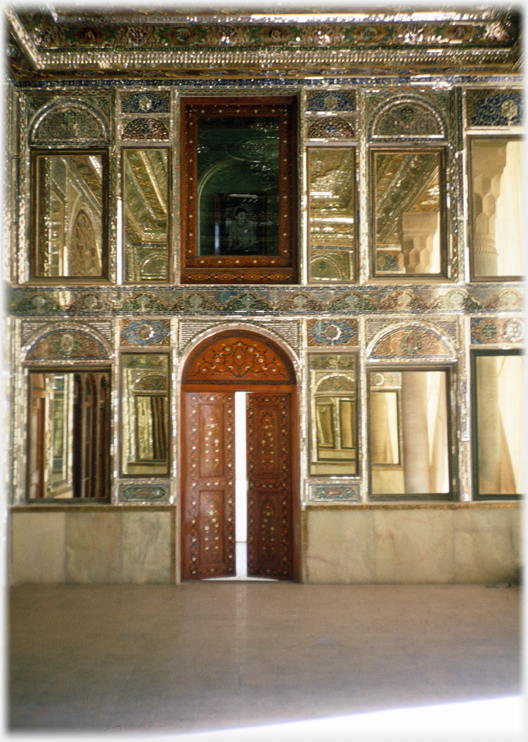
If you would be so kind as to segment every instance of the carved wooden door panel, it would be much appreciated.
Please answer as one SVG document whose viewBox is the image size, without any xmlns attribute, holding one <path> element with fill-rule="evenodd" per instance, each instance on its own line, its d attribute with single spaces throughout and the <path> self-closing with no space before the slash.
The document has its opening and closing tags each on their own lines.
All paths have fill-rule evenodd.
<svg viewBox="0 0 528 742">
<path fill-rule="evenodd" d="M 183 535 L 182 574 L 184 579 L 198 579 L 210 577 L 231 576 L 235 574 L 235 503 L 234 480 L 234 393 L 186 392 L 184 396 L 184 418 L 182 430 L 185 437 L 182 444 L 184 481 L 182 497 L 182 521 Z"/>
<path fill-rule="evenodd" d="M 291 394 L 250 393 L 248 397 L 247 423 L 248 525 L 248 575 L 281 579 L 293 579 L 292 514 L 291 416 Z"/>
</svg>

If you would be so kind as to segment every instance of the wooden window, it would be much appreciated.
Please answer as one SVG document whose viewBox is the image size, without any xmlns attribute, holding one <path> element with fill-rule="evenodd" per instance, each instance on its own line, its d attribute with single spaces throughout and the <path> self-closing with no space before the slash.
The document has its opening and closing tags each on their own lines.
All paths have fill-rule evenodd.
<svg viewBox="0 0 528 742">
<path fill-rule="evenodd" d="M 297 163 L 296 159 L 297 105 L 294 97 L 213 98 L 183 98 L 181 104 L 181 220 L 182 242 L 181 279 L 183 283 L 225 283 L 288 284 L 297 282 Z"/>
</svg>

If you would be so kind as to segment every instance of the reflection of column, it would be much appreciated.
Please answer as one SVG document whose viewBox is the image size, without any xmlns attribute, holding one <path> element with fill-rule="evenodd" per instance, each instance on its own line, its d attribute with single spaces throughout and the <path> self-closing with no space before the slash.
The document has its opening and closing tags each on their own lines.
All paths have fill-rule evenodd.
<svg viewBox="0 0 528 742">
<path fill-rule="evenodd" d="M 474 221 L 473 249 L 475 270 L 477 276 L 498 275 L 498 253 L 496 247 L 496 201 L 500 194 L 500 180 L 506 161 L 506 144 L 500 145 L 493 143 L 493 147 L 475 144 L 472 149 L 473 195 Z"/>
<path fill-rule="evenodd" d="M 501 462 L 501 426 L 498 395 L 497 370 L 497 357 L 489 356 L 477 358 L 477 380 L 478 443 L 479 494 L 499 494 L 501 490 L 500 482 Z"/>
<path fill-rule="evenodd" d="M 371 410 L 370 408 L 372 436 L 371 438 L 372 454 L 372 460 L 373 464 L 387 464 L 395 462 L 390 434 L 390 425 L 387 407 L 387 394 L 383 392 L 377 392 L 371 394 Z"/>
<path fill-rule="evenodd" d="M 435 212 L 407 212 L 402 215 L 402 242 L 404 262 L 406 273 L 425 273 L 440 272 L 438 231 L 439 227 L 439 214 Z"/>
<path fill-rule="evenodd" d="M 405 493 L 410 494 L 426 493 L 430 492 L 427 402 L 427 374 L 420 372 L 403 372 L 402 377 L 402 432 Z"/>
</svg>

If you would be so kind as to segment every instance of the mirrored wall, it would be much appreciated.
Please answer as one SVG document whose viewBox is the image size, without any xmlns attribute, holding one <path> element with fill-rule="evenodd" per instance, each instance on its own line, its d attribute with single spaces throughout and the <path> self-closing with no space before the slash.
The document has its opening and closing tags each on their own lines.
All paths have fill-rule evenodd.
<svg viewBox="0 0 528 742">
<path fill-rule="evenodd" d="M 450 491 L 450 472 L 448 434 L 449 430 L 448 419 L 447 394 L 448 374 L 446 370 L 386 370 L 369 372 L 370 467 L 371 495 L 403 495 L 414 496 L 440 494 L 447 495 Z"/>
<path fill-rule="evenodd" d="M 318 282 L 337 281 L 350 281 L 355 279 L 355 149 L 350 147 L 311 147 L 307 149 L 308 156 L 308 184 L 310 261 L 309 266 L 310 280 Z"/>
<path fill-rule="evenodd" d="M 372 204 L 375 236 L 373 253 L 374 275 L 387 276 L 394 274 L 427 275 L 442 275 L 444 268 L 444 178 L 444 157 L 442 151 L 402 148 L 397 150 L 372 151 L 371 159 Z"/>
<path fill-rule="evenodd" d="M 32 207 L 34 246 L 32 258 L 32 276 L 40 278 L 101 278 L 107 276 L 107 255 L 105 227 L 106 219 L 106 153 L 93 151 L 77 152 L 33 153 L 33 196 Z"/>
<path fill-rule="evenodd" d="M 357 359 L 355 355 L 314 355 L 309 356 L 311 393 L 311 460 L 310 471 L 312 475 L 354 475 L 358 473 L 357 434 L 357 416 L 356 403 L 357 399 L 356 382 Z"/>
<path fill-rule="evenodd" d="M 519 139 L 493 138 L 473 138 L 470 143 L 471 220 L 472 227 L 471 250 L 472 279 L 518 277 L 523 275 L 523 249 L 522 214 L 524 202 L 523 191 L 523 142 Z"/>
<path fill-rule="evenodd" d="M 31 371 L 29 378 L 29 498 L 36 499 L 107 498 L 109 494 L 110 448 L 110 373 L 106 371 L 56 371 Z"/>
<path fill-rule="evenodd" d="M 169 150 L 160 148 L 123 149 L 123 183 L 125 278 L 127 282 L 169 281 L 169 233 L 168 229 L 169 217 Z"/>
<path fill-rule="evenodd" d="M 525 446 L 524 435 L 525 410 L 524 403 L 525 359 L 517 351 L 474 351 L 473 356 L 473 395 L 474 435 L 476 439 L 474 450 L 474 479 L 475 495 L 482 497 L 518 496 L 523 495 Z"/>
<path fill-rule="evenodd" d="M 122 354 L 122 384 L 121 389 L 122 411 L 122 472 L 126 475 L 153 476 L 169 474 L 169 396 L 168 392 L 169 370 L 169 359 L 167 354 L 131 354 Z"/>
</svg>

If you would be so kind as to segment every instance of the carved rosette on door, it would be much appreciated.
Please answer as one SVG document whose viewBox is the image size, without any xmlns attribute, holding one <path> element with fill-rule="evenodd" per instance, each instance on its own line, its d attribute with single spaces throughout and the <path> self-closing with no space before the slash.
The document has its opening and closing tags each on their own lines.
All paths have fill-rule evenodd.
<svg viewBox="0 0 528 742">
<path fill-rule="evenodd" d="M 185 538 L 188 542 L 184 551 L 188 556 L 189 561 L 183 565 L 185 578 L 195 579 L 235 574 L 234 487 L 234 395 L 230 393 L 187 393 L 186 398 L 186 414 L 188 438 L 187 454 L 185 458 L 187 484 L 186 489 L 187 495 L 184 505 Z"/>
<path fill-rule="evenodd" d="M 287 579 L 292 579 L 291 506 L 291 465 L 290 394 L 249 394 L 248 399 L 247 422 L 248 462 L 248 575 Z"/>
</svg>

